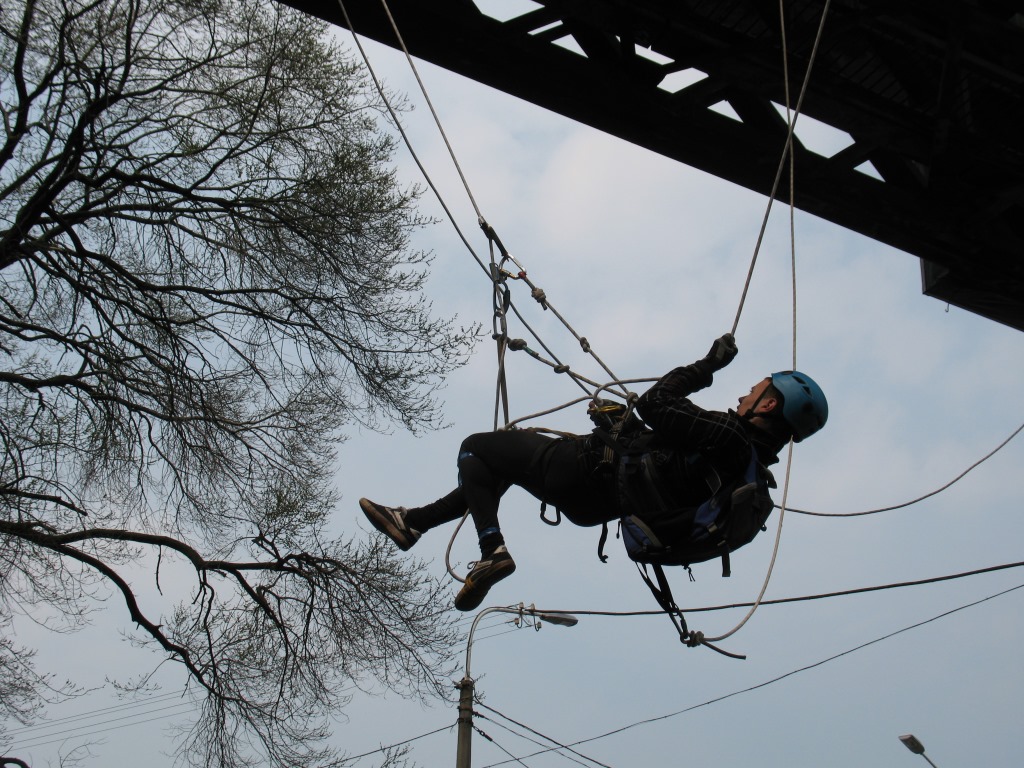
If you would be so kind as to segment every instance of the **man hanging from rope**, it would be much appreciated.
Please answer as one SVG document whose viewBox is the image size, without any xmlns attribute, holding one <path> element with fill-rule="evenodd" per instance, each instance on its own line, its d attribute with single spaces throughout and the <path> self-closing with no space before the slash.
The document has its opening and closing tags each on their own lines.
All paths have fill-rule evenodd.
<svg viewBox="0 0 1024 768">
<path fill-rule="evenodd" d="M 478 533 L 481 556 L 472 566 L 454 603 L 459 611 L 475 610 L 493 585 L 513 573 L 516 566 L 506 547 L 498 522 L 499 500 L 515 484 L 556 509 L 578 526 L 597 526 L 622 516 L 614 468 L 609 468 L 606 444 L 597 434 L 555 438 L 530 430 L 515 429 L 474 434 L 463 442 L 458 456 L 459 486 L 444 497 L 425 506 L 412 508 L 382 506 L 363 497 L 359 505 L 372 524 L 403 550 L 409 550 L 425 531 L 462 518 L 468 508 Z M 671 370 L 637 400 L 635 410 L 652 431 L 651 450 L 655 451 L 662 482 L 657 491 L 679 506 L 697 505 L 709 498 L 706 464 L 716 472 L 724 486 L 742 476 L 754 451 L 761 466 L 777 463 L 779 451 L 792 439 L 798 442 L 818 431 L 827 420 L 827 403 L 823 392 L 811 378 L 797 371 L 778 372 L 758 382 L 738 402 L 738 409 L 725 412 L 703 410 L 688 399 L 691 394 L 711 385 L 714 373 L 729 364 L 738 352 L 732 333 L 716 339 L 708 355 L 692 364 Z M 704 462 L 692 460 L 698 454 Z"/>
</svg>

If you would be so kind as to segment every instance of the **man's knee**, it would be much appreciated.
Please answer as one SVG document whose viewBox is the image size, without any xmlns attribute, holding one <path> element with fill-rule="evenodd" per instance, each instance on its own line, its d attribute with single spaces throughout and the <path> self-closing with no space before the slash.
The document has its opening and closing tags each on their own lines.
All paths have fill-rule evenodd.
<svg viewBox="0 0 1024 768">
<path fill-rule="evenodd" d="M 484 449 L 486 442 L 496 434 L 492 432 L 474 433 L 464 439 L 461 445 L 459 453 L 459 459 L 461 462 L 463 455 L 479 455 Z"/>
</svg>

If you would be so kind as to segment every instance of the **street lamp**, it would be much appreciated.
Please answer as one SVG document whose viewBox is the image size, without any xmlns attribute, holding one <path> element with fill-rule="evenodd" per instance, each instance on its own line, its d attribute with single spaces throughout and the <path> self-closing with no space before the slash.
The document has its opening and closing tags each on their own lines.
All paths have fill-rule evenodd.
<svg viewBox="0 0 1024 768">
<path fill-rule="evenodd" d="M 507 613 L 517 615 L 517 624 L 526 617 L 532 618 L 534 629 L 539 629 L 542 622 L 571 627 L 578 623 L 578 619 L 571 614 L 563 612 L 538 612 L 532 604 L 528 608 L 521 603 L 516 607 L 501 606 L 489 607 L 479 612 L 474 619 L 468 634 L 464 677 L 457 686 L 460 691 L 457 742 L 456 768 L 471 768 L 471 744 L 474 683 L 470 671 L 473 636 L 479 621 L 486 615 L 493 613 Z"/>
<path fill-rule="evenodd" d="M 900 740 L 912 753 L 920 755 L 934 768 L 938 768 L 935 764 L 925 753 L 924 745 L 912 734 L 907 734 L 899 737 Z"/>
</svg>

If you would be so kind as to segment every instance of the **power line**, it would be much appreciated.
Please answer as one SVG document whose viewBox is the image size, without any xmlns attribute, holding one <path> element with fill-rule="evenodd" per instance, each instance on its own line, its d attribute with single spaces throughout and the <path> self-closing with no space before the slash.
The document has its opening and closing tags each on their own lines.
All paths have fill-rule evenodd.
<svg viewBox="0 0 1024 768">
<path fill-rule="evenodd" d="M 1024 567 L 1024 561 L 1021 561 L 936 577 L 857 588 L 802 596 L 781 598 L 761 601 L 761 605 L 773 605 L 816 600 L 937 583 L 1015 568 Z M 665 612 L 660 610 L 632 611 L 609 611 L 578 609 L 546 609 L 535 609 L 539 612 L 558 613 L 571 613 L 577 615 L 624 617 L 661 615 Z M 711 612 L 732 609 L 748 608 L 754 603 L 748 602 L 699 607 L 686 607 L 679 609 L 686 613 Z"/>
<path fill-rule="evenodd" d="M 515 731 L 510 727 L 479 712 L 474 710 L 473 715 L 477 718 L 486 720 L 491 723 L 513 735 L 530 742 L 537 746 L 545 747 L 545 744 L 522 733 Z M 564 754 L 560 751 L 556 750 L 555 754 L 580 765 L 586 766 L 586 763 Z M 501 748 L 493 739 L 486 734 L 474 723 L 474 729 L 490 741 Z"/>
<path fill-rule="evenodd" d="M 472 727 L 478 734 L 493 744 L 512 759 L 507 762 L 515 762 L 520 764 L 526 766 L 522 759 L 512 754 L 510 751 L 500 744 L 492 737 L 474 724 Z"/>
<path fill-rule="evenodd" d="M 431 736 L 446 730 L 450 731 L 456 725 L 453 723 L 408 739 L 385 746 L 355 756 L 344 758 L 341 762 L 342 765 L 373 755 L 385 752 L 396 747 L 402 746 L 426 737 Z"/>
<path fill-rule="evenodd" d="M 526 725 L 483 703 L 478 701 L 477 705 L 522 728 L 524 728 L 534 734 L 554 744 L 560 749 L 565 749 L 603 768 L 612 768 L 605 764 L 579 752 L 566 745 L 559 742 L 555 739 L 544 734 Z M 482 714 L 476 713 L 478 716 L 493 722 L 500 727 L 506 727 Z"/>
<path fill-rule="evenodd" d="M 90 731 L 77 737 L 66 736 L 62 736 L 45 741 L 28 743 L 23 743 L 19 742 L 12 745 L 9 749 L 18 749 L 20 750 L 44 746 L 60 742 L 66 741 L 70 738 L 88 738 L 98 734 L 120 729 L 129 726 L 137 725 L 167 719 L 165 714 L 160 716 L 121 725 Z M 35 737 L 45 739 L 57 734 L 48 734 L 44 736 Z M 81 728 L 70 730 L 83 730 Z"/>
<path fill-rule="evenodd" d="M 798 668 L 761 683 L 711 699 L 675 712 L 638 721 L 604 733 L 599 735 L 573 742 L 568 746 L 575 746 L 599 740 L 634 728 L 679 716 L 746 693 L 761 689 L 796 675 L 822 666 L 828 663 L 899 635 L 959 612 L 1024 588 L 1024 583 L 958 607 L 900 629 L 813 663 Z M 551 748 L 524 756 L 528 758 L 552 751 L 557 748 Z M 495 768 L 505 762 L 489 764 L 483 768 Z"/>
<path fill-rule="evenodd" d="M 88 713 L 72 715 L 47 721 L 40 724 L 8 729 L 7 734 L 12 736 L 21 734 L 30 731 L 49 728 L 58 725 L 72 722 L 88 720 L 114 712 L 127 709 L 137 710 L 141 706 L 145 706 L 164 702 L 170 699 L 180 698 L 181 694 L 177 693 L 170 693 L 157 696 L 149 697 L 142 701 L 130 702 L 92 710 Z"/>
</svg>

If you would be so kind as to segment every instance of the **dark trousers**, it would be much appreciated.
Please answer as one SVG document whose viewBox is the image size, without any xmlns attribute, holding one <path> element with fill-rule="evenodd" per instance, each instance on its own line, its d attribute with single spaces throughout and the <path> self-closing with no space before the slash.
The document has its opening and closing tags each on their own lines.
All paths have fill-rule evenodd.
<svg viewBox="0 0 1024 768">
<path fill-rule="evenodd" d="M 424 531 L 458 519 L 469 509 L 478 532 L 498 528 L 498 508 L 501 497 L 513 485 L 519 486 L 534 496 L 559 510 L 575 525 L 592 526 L 616 519 L 619 515 L 613 480 L 610 474 L 595 471 L 594 462 L 585 451 L 582 438 L 556 438 L 524 429 L 473 434 L 462 443 L 458 458 L 459 486 L 441 499 L 425 506 L 408 510 L 407 524 L 414 529 Z"/>
</svg>

